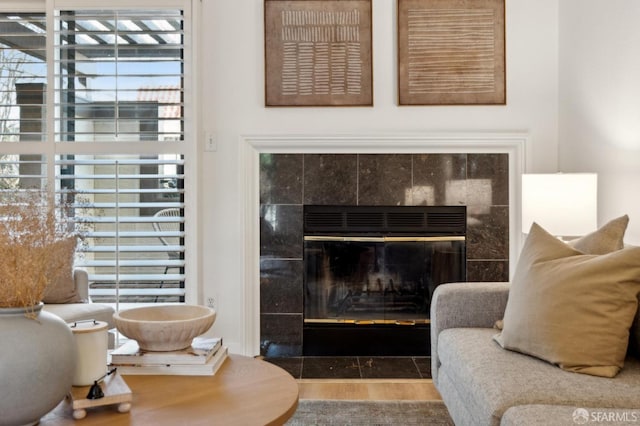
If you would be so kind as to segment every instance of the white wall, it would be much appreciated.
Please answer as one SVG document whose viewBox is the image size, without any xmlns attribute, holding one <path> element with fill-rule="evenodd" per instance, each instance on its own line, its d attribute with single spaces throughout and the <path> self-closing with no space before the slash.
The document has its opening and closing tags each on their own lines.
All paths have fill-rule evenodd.
<svg viewBox="0 0 640 426">
<path fill-rule="evenodd" d="M 640 27 L 637 22 L 640 15 L 640 3 L 636 0 L 560 0 L 560 100 L 559 165 L 561 171 L 589 171 L 598 172 L 599 178 L 598 215 L 600 224 L 620 215 L 629 214 L 630 220 L 625 239 L 631 243 L 640 244 L 640 199 L 638 187 L 640 183 Z"/>
<path fill-rule="evenodd" d="M 241 209 L 243 194 L 239 193 L 239 137 L 248 134 L 363 134 L 496 131 L 501 132 L 528 132 L 531 142 L 527 149 L 527 166 L 530 171 L 557 171 L 558 99 L 558 0 L 507 0 L 506 5 L 507 85 L 507 106 L 397 107 L 396 48 L 396 0 L 373 0 L 374 107 L 361 108 L 264 108 L 263 0 L 203 0 L 200 17 L 203 35 L 201 41 L 202 133 L 213 132 L 217 138 L 218 151 L 202 153 L 201 216 L 203 297 L 215 296 L 219 303 L 218 318 L 211 332 L 223 336 L 232 351 L 244 353 L 242 250 L 243 224 Z"/>
</svg>

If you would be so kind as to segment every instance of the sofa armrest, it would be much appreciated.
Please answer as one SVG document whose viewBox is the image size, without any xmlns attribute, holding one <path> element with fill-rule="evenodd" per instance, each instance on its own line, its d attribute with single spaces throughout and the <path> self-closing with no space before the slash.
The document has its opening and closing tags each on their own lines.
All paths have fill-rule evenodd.
<svg viewBox="0 0 640 426">
<path fill-rule="evenodd" d="M 76 291 L 82 300 L 88 302 L 90 301 L 89 294 L 89 285 L 88 274 L 86 270 L 78 268 L 74 268 L 73 275 Z"/>
<path fill-rule="evenodd" d="M 506 282 L 465 282 L 463 283 L 452 283 L 439 285 L 434 292 L 430 308 L 430 328 L 432 376 L 435 384 L 437 385 L 437 375 L 440 364 L 438 356 L 438 336 L 441 331 L 451 328 L 491 328 L 497 320 L 502 319 L 506 306 L 510 284 Z"/>
</svg>

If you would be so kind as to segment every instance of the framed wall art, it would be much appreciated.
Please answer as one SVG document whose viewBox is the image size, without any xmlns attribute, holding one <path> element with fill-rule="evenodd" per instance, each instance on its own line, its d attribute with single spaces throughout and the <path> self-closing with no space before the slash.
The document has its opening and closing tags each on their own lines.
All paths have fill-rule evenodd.
<svg viewBox="0 0 640 426">
<path fill-rule="evenodd" d="M 398 59 L 399 105 L 441 105 L 506 104 L 505 45 L 505 0 L 398 0 Z"/>
<path fill-rule="evenodd" d="M 265 102 L 267 106 L 369 106 L 373 104 L 372 85 L 372 17 L 371 0 L 264 0 L 265 36 Z"/>
</svg>

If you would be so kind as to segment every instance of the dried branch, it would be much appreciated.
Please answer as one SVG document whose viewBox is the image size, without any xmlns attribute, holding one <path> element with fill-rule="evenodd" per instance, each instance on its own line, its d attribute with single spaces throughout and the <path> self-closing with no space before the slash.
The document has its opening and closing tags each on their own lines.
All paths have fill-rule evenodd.
<svg viewBox="0 0 640 426">
<path fill-rule="evenodd" d="M 42 299 L 45 290 L 51 279 L 65 272 L 61 269 L 68 267 L 61 250 L 60 242 L 70 238 L 76 238 L 76 235 L 68 230 L 66 218 L 60 215 L 53 202 L 49 202 L 46 192 L 42 191 L 20 192 L 16 191 L 8 194 L 4 193 L 0 208 L 0 307 L 27 307 L 37 305 Z"/>
</svg>

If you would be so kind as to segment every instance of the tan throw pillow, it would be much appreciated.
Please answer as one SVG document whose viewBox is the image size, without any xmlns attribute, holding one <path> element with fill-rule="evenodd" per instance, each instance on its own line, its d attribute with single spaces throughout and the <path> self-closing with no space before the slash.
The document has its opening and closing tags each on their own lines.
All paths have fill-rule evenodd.
<svg viewBox="0 0 640 426">
<path fill-rule="evenodd" d="M 73 274 L 73 263 L 75 250 L 77 242 L 75 237 L 71 237 L 54 243 L 50 249 L 56 256 L 50 265 L 49 282 L 45 290 L 43 298 L 43 302 L 52 304 L 73 303 L 83 302 L 76 290 Z"/>
<path fill-rule="evenodd" d="M 640 248 L 627 248 L 603 255 L 585 255 L 559 240 L 534 223 L 520 255 L 510 290 L 502 332 L 494 338 L 505 348 L 534 356 L 555 364 L 566 370 L 598 376 L 614 377 L 622 368 L 629 340 L 629 329 L 636 314 L 640 289 Z"/>
<path fill-rule="evenodd" d="M 628 214 L 610 221 L 595 231 L 580 238 L 567 242 L 570 246 L 586 254 L 603 254 L 622 249 L 624 245 L 624 235 L 628 225 L 629 219 Z"/>
<path fill-rule="evenodd" d="M 628 214 L 608 222 L 597 230 L 580 238 L 569 241 L 567 244 L 585 254 L 605 254 L 623 248 L 624 244 L 624 236 L 629 220 Z M 502 324 L 495 324 L 496 328 L 502 330 Z"/>
<path fill-rule="evenodd" d="M 577 239 L 568 242 L 569 245 L 586 254 L 604 254 L 624 248 L 624 237 L 629 221 L 628 214 L 618 218 L 611 220 L 596 231 Z M 640 356 L 640 309 L 636 315 L 636 320 L 630 331 L 630 337 L 628 353 L 634 353 Z"/>
</svg>

